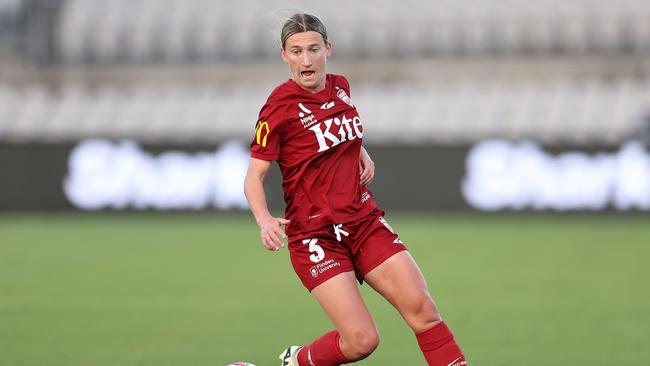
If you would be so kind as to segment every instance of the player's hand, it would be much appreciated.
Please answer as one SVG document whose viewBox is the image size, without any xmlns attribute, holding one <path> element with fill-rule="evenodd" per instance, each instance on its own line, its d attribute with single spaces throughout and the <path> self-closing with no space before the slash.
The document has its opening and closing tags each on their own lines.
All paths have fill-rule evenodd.
<svg viewBox="0 0 650 366">
<path fill-rule="evenodd" d="M 276 251 L 285 246 L 284 240 L 287 236 L 281 226 L 289 224 L 290 220 L 270 216 L 258 222 L 260 229 L 260 234 L 263 245 L 267 250 Z"/>
<path fill-rule="evenodd" d="M 369 185 L 373 181 L 375 172 L 375 164 L 367 153 L 362 153 L 360 156 L 359 167 L 360 165 L 360 183 L 363 185 Z"/>
</svg>

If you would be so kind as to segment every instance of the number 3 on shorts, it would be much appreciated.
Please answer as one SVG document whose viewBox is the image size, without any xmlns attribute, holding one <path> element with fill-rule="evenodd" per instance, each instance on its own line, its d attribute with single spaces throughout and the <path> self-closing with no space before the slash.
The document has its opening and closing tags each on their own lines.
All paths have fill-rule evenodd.
<svg viewBox="0 0 650 366">
<path fill-rule="evenodd" d="M 324 259 L 325 255 L 325 253 L 322 247 L 317 244 L 316 244 L 318 240 L 317 238 L 312 238 L 314 239 L 305 239 L 301 242 L 304 244 L 309 244 L 309 251 L 313 254 L 310 256 L 310 260 L 315 263 L 317 263 Z"/>
</svg>

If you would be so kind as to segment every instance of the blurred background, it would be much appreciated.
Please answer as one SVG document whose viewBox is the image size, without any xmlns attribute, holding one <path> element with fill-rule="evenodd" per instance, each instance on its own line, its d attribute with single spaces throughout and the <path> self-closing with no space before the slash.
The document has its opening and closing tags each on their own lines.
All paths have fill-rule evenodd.
<svg viewBox="0 0 650 366">
<path fill-rule="evenodd" d="M 255 227 L 241 189 L 258 112 L 273 88 L 291 77 L 279 54 L 279 32 L 284 21 L 297 10 L 315 14 L 326 24 L 334 48 L 328 71 L 346 75 L 351 83 L 351 96 L 365 124 L 364 143 L 378 166 L 373 191 L 419 260 L 474 363 L 483 365 L 548 364 L 560 357 L 567 362 L 609 365 L 614 362 L 641 365 L 650 355 L 641 340 L 650 338 L 650 300 L 642 289 L 650 234 L 645 213 L 650 209 L 650 4 L 645 0 L 471 0 L 333 1 L 311 2 L 277 0 L 0 0 L 0 325 L 0 350 L 5 344 L 10 365 L 52 364 L 221 364 L 245 357 L 264 366 L 293 337 L 304 343 L 327 329 L 327 322 L 297 284 L 286 257 L 271 260 L 258 246 Z M 383 365 L 406 363 L 394 346 L 412 347 L 412 341 L 382 301 L 370 299 L 377 312 L 388 317 L 383 348 L 364 364 Z M 312 331 L 280 335 L 260 309 L 287 309 L 283 299 L 304 296 L 295 313 L 308 319 L 319 314 Z M 269 206 L 281 216 L 283 205 L 278 169 L 267 178 Z M 286 277 L 290 287 L 268 294 L 268 283 L 258 283 L 260 272 L 269 278 Z M 451 259 L 462 257 L 468 273 L 460 274 Z M 494 313 L 513 320 L 508 324 L 493 321 Z M 606 342 L 595 335 L 605 332 L 618 341 Z M 424 364 L 414 348 L 409 362 Z M 250 298 L 250 293 L 264 293 L 264 301 Z"/>
<path fill-rule="evenodd" d="M 289 1 L 240 1 L 235 8 L 225 1 L 135 0 L 1 0 L 0 5 L 0 139 L 4 174 L 0 184 L 0 206 L 4 209 L 240 209 L 246 207 L 240 184 L 257 115 L 271 90 L 290 76 L 279 55 L 279 32 L 284 19 L 300 9 L 318 14 L 328 27 L 334 50 L 329 71 L 344 74 L 351 80 L 353 99 L 369 128 L 364 141 L 379 163 L 375 188 L 380 202 L 389 208 L 430 210 L 499 209 L 586 210 L 650 210 L 650 159 L 644 147 L 650 140 L 650 3 L 641 0 L 607 1 L 477 1 L 332 2 L 305 5 Z M 283 207 L 276 175 L 270 197 L 273 208 Z"/>
</svg>

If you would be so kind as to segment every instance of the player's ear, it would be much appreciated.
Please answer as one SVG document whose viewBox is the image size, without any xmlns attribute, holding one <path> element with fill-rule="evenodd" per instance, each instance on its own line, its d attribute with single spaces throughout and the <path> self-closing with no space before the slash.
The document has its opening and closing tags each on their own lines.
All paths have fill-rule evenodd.
<svg viewBox="0 0 650 366">
<path fill-rule="evenodd" d="M 327 55 L 328 57 L 331 56 L 332 52 L 332 44 L 331 42 L 327 42 L 326 47 L 327 51 Z"/>
<path fill-rule="evenodd" d="M 281 56 L 284 62 L 288 64 L 288 61 L 285 54 L 285 50 L 282 46 L 280 50 L 281 52 Z"/>
</svg>

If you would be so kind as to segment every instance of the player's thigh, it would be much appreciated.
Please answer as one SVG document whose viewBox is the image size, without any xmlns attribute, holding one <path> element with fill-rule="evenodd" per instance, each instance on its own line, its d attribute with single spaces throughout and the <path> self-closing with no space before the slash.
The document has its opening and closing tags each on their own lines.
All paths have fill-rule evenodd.
<svg viewBox="0 0 650 366">
<path fill-rule="evenodd" d="M 345 272 L 353 271 L 354 269 L 349 249 L 343 246 L 338 242 L 332 238 L 332 234 L 326 231 L 321 230 L 310 233 L 308 238 L 291 238 L 289 242 L 289 247 L 290 257 L 294 270 L 307 290 L 311 292 L 315 288 L 328 281 L 333 277 Z"/>
<path fill-rule="evenodd" d="M 441 319 L 437 308 L 429 293 L 425 280 L 418 266 L 408 251 L 402 251 L 394 255 L 366 274 L 364 280 L 393 305 L 412 328 L 417 332 L 426 330 Z"/>
<path fill-rule="evenodd" d="M 377 341 L 377 329 L 369 311 L 361 295 L 354 271 L 350 271 L 339 274 L 314 288 L 311 293 L 317 300 L 340 334 L 342 339 L 345 341 L 367 343 L 372 343 Z"/>
</svg>

